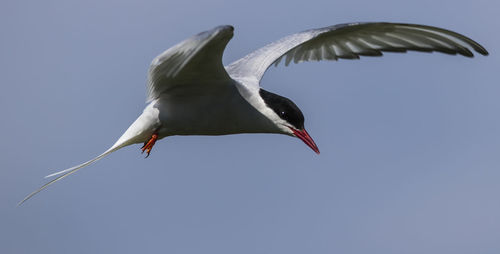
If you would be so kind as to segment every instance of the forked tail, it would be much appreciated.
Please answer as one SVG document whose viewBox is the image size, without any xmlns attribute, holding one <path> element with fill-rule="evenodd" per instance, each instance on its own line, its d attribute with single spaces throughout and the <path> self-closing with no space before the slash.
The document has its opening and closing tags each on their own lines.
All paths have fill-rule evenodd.
<svg viewBox="0 0 500 254">
<path fill-rule="evenodd" d="M 100 155 L 88 161 L 70 168 L 45 176 L 44 178 L 48 178 L 59 175 L 63 174 L 68 175 L 78 170 L 79 169 L 89 165 L 96 161 L 97 161 L 111 153 L 119 149 L 119 147 L 115 148 L 111 148 L 106 151 Z M 69 174 L 64 174 L 67 173 Z"/>
<path fill-rule="evenodd" d="M 113 152 L 127 145 L 122 145 L 124 146 L 114 146 L 109 149 L 100 155 L 86 162 L 70 168 L 49 175 L 44 178 L 46 178 L 58 175 L 61 175 L 56 178 L 50 181 L 28 195 L 21 201 L 18 204 L 18 206 L 22 204 L 26 201 L 32 197 L 52 184 L 74 173 L 80 169 L 93 163 L 94 162 L 99 160 L 103 158 Z"/>
<path fill-rule="evenodd" d="M 73 167 L 51 174 L 45 177 L 46 178 L 50 177 L 57 176 L 56 178 L 50 181 L 42 186 L 38 189 L 26 196 L 23 200 L 18 203 L 18 206 L 22 204 L 29 199 L 52 184 L 74 173 L 80 169 L 93 163 L 103 158 L 113 152 L 119 149 L 132 144 L 137 143 L 144 142 L 145 139 L 151 132 L 148 127 L 150 127 L 149 122 L 143 118 L 143 114 L 132 124 L 118 140 L 116 143 L 103 153 L 96 157 L 88 161 Z"/>
</svg>

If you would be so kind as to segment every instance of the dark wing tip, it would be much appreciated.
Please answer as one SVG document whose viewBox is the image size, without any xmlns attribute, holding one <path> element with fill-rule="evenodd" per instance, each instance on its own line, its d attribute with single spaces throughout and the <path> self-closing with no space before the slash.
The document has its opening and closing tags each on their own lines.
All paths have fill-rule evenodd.
<svg viewBox="0 0 500 254">
<path fill-rule="evenodd" d="M 484 56 L 488 56 L 489 54 L 489 52 L 482 46 L 478 43 L 470 39 L 470 43 L 469 43 L 470 45 L 475 51 Z"/>
<path fill-rule="evenodd" d="M 488 56 L 489 54 L 489 53 L 486 49 L 479 45 L 479 47 L 474 49 L 479 53 L 484 56 Z"/>
<path fill-rule="evenodd" d="M 214 29 L 221 30 L 222 30 L 232 33 L 234 32 L 234 27 L 231 25 L 222 25 L 217 27 Z"/>
<path fill-rule="evenodd" d="M 474 56 L 472 52 L 469 49 L 464 47 L 465 48 L 461 48 L 461 51 L 460 49 L 459 54 L 462 54 L 460 55 L 468 57 L 472 57 Z"/>
</svg>

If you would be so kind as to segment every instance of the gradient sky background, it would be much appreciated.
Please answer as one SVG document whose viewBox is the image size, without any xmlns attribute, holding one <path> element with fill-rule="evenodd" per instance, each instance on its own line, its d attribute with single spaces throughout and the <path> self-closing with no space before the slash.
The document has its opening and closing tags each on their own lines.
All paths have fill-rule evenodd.
<svg viewBox="0 0 500 254">
<path fill-rule="evenodd" d="M 0 84 L 1 143 L 0 178 L 0 253 L 186 253 L 288 253 L 367 253 L 374 254 L 427 253 L 500 253 L 500 108 L 499 57 L 496 50 L 500 44 L 499 1 L 422 0 L 418 1 L 267 1 L 19 1 L 7 0 L 0 3 Z M 144 109 L 146 69 L 155 56 L 185 38 L 220 24 L 233 24 L 237 30 L 224 55 L 224 63 L 228 64 L 257 48 L 286 35 L 307 29 L 354 21 L 389 21 L 434 25 L 463 33 L 485 46 L 491 55 L 471 59 L 434 53 L 387 54 L 382 58 L 365 58 L 355 61 L 308 63 L 270 69 L 261 84 L 268 90 L 291 98 L 304 112 L 309 133 L 313 136 L 322 153 L 318 156 L 299 140 L 280 135 L 252 134 L 215 137 L 170 137 L 158 142 L 148 160 L 140 154 L 139 145 L 128 147 L 52 186 L 20 207 L 15 204 L 46 181 L 43 176 L 88 160 L 108 148 Z"/>
</svg>

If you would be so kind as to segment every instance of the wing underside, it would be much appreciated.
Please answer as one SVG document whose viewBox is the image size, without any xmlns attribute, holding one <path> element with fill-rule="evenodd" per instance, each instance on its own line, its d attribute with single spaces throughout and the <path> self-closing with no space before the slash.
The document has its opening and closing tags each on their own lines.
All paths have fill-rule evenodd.
<svg viewBox="0 0 500 254">
<path fill-rule="evenodd" d="M 473 57 L 472 49 L 483 55 L 489 54 L 481 45 L 467 37 L 452 31 L 430 26 L 394 23 L 352 23 L 337 25 L 318 29 L 314 29 L 291 35 L 268 45 L 249 54 L 226 67 L 230 76 L 238 78 L 252 78 L 260 80 L 270 65 L 276 65 L 284 61 L 285 65 L 307 61 L 333 60 L 344 59 L 358 59 L 362 56 L 382 56 L 384 52 L 398 52 L 415 51 L 430 52 L 434 51 L 453 55 L 458 54 L 468 57 Z"/>
<path fill-rule="evenodd" d="M 148 71 L 147 90 L 147 102 L 151 101 L 159 97 L 159 95 L 175 87 L 181 86 L 187 83 L 194 84 L 211 83 L 203 81 L 220 81 L 230 79 L 222 63 L 222 58 L 223 52 L 227 44 L 232 37 L 234 28 L 231 26 L 220 26 L 210 30 L 196 35 L 178 44 L 162 53 L 153 60 Z"/>
</svg>

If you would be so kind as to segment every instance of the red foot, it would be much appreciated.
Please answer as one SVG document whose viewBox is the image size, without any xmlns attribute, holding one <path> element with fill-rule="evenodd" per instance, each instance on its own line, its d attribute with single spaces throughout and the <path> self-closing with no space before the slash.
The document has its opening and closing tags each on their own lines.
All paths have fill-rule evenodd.
<svg viewBox="0 0 500 254">
<path fill-rule="evenodd" d="M 147 155 L 146 158 L 149 157 L 151 151 L 155 143 L 158 138 L 158 134 L 154 133 L 149 141 L 144 143 L 143 147 L 141 149 L 143 154 L 146 150 Z"/>
</svg>

